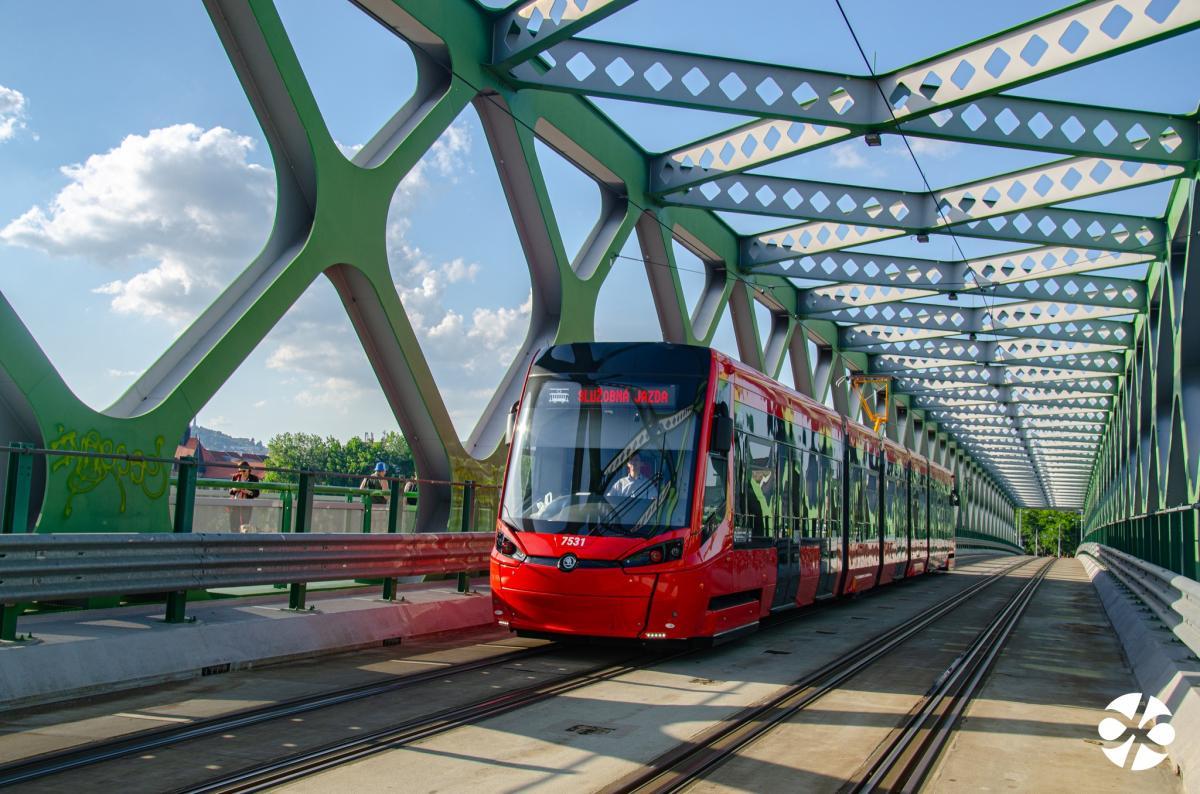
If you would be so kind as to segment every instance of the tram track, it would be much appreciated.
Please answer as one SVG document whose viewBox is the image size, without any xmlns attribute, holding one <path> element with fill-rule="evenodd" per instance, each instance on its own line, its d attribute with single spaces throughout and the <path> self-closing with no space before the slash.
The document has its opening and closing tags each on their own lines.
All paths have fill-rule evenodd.
<svg viewBox="0 0 1200 794">
<path fill-rule="evenodd" d="M 1048 561 L 1013 597 L 936 682 L 933 689 L 920 701 L 887 744 L 876 752 L 848 790 L 856 794 L 879 791 L 910 793 L 917 791 L 933 769 L 950 739 L 965 709 L 981 688 L 987 673 L 1053 565 Z"/>
<path fill-rule="evenodd" d="M 437 714 L 409 721 L 363 736 L 358 736 L 209 781 L 203 785 L 176 790 L 181 794 L 225 794 L 260 791 L 301 779 L 384 751 L 394 749 L 490 718 L 499 717 L 530 705 L 591 685 L 616 678 L 650 666 L 680 659 L 700 653 L 706 649 L 698 648 L 623 663 L 598 671 L 587 672 L 576 677 L 535 687 L 488 701 L 469 704 Z M 897 628 L 876 636 L 857 648 L 859 652 L 892 636 L 900 629 L 918 620 L 923 626 L 970 599 L 974 594 L 1027 563 L 1022 561 L 988 576 Z M 801 616 L 797 613 L 773 624 L 771 628 L 783 625 Z M 846 661 L 845 655 L 831 664 Z"/>
<path fill-rule="evenodd" d="M 605 794 L 659 794 L 679 791 L 711 772 L 772 730 L 882 660 L 950 612 L 971 601 L 984 590 L 1032 561 L 1024 560 L 995 573 L 895 627 L 866 641 L 760 702 L 730 716 L 601 790 Z M 990 645 L 989 661 L 993 659 L 1032 595 L 1031 583 L 1039 582 L 1050 567 L 1045 565 L 1000 610 L 996 617 L 976 637 L 972 649 L 985 637 L 1000 636 L 999 644 Z M 937 686 L 922 702 L 935 698 L 941 687 L 962 680 L 956 672 L 965 670 L 965 653 L 950 667 L 954 674 L 943 673 Z M 1014 603 L 1023 598 L 1021 607 L 1001 635 L 995 635 L 997 620 L 1012 613 Z M 914 746 L 910 741 L 894 755 L 909 759 L 920 748 L 934 748 L 929 742 Z M 970 680 L 979 683 L 987 669 L 973 665 Z M 959 714 L 967 701 L 938 699 L 938 703 L 954 702 Z M 933 763 L 926 754 L 916 760 L 924 759 L 923 776 Z M 921 728 L 929 723 L 924 721 L 913 730 L 914 735 L 925 736 Z M 937 727 L 942 730 L 948 724 L 939 720 Z M 880 790 L 877 786 L 860 789 L 864 791 Z M 879 769 L 891 769 L 891 764 L 882 764 Z"/>
<path fill-rule="evenodd" d="M 563 694 L 658 664 L 703 652 L 702 647 L 669 653 L 643 654 L 614 663 L 605 663 L 529 686 L 421 715 L 365 733 L 313 746 L 299 753 L 238 769 L 226 775 L 174 788 L 185 792 L 238 792 L 259 791 L 484 720 L 501 716 Z M 502 667 L 562 650 L 556 645 L 548 645 L 406 676 L 397 680 L 356 686 L 226 715 L 191 724 L 145 732 L 0 766 L 0 787 L 32 782 L 61 773 L 143 755 L 161 748 L 171 748 L 253 726 L 292 719 L 300 715 L 408 689 L 419 684 L 445 680 L 461 674 Z M 1022 561 L 989 575 L 900 626 L 877 635 L 817 671 L 816 676 L 885 642 L 888 648 L 902 641 L 905 630 L 916 624 L 927 625 L 974 596 L 978 592 L 1028 562 Z M 767 630 L 791 623 L 805 613 L 796 612 L 763 627 Z"/>
<path fill-rule="evenodd" d="M 26 783 L 72 770 L 146 753 L 166 747 L 282 719 L 290 719 L 307 713 L 410 688 L 422 684 L 464 674 L 517 663 L 549 654 L 557 648 L 553 645 L 523 649 L 478 660 L 456 664 L 381 682 L 368 683 L 291 699 L 261 707 L 241 710 L 191 723 L 138 732 L 110 740 L 92 743 L 0 765 L 0 788 Z"/>
</svg>

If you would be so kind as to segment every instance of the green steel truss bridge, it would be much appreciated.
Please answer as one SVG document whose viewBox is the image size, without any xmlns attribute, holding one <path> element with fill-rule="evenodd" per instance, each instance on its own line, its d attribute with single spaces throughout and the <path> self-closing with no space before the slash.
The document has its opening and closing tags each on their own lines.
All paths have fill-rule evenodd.
<svg viewBox="0 0 1200 794">
<path fill-rule="evenodd" d="M 325 276 L 337 290 L 424 478 L 494 480 L 502 464 L 505 415 L 535 348 L 593 338 L 596 297 L 623 245 L 636 234 L 664 340 L 706 344 L 728 312 L 742 360 L 777 378 L 789 363 L 797 389 L 854 416 L 862 409 L 849 387 L 849 374 L 890 375 L 894 400 L 886 432 L 958 473 L 967 535 L 1015 543 L 1015 507 L 1082 509 L 1089 536 L 1195 577 L 1200 452 L 1200 349 L 1182 343 L 1197 336 L 1200 313 L 1188 266 L 1200 221 L 1194 212 L 1197 117 L 1032 99 L 1008 91 L 1200 27 L 1200 4 L 1191 0 L 1096 0 L 1075 5 L 889 73 L 851 75 L 588 39 L 588 28 L 634 0 L 532 0 L 494 11 L 469 0 L 354 0 L 361 9 L 410 45 L 419 67 L 417 92 L 350 161 L 334 142 L 271 0 L 205 0 L 210 18 L 270 144 L 278 185 L 276 219 L 267 245 L 222 294 L 109 409 L 97 413 L 74 397 L 6 300 L 0 301 L 0 427 L 7 439 L 66 449 L 132 454 L 135 460 L 101 465 L 62 460 L 34 473 L 42 533 L 169 528 L 165 474 L 135 457 L 169 454 L 173 441 L 315 279 Z M 524 345 L 469 438 L 459 439 L 389 274 L 384 242 L 388 205 L 401 179 L 469 103 L 479 112 L 529 267 L 533 318 Z M 918 192 L 765 176 L 760 168 L 851 138 L 877 144 L 880 135 L 1018 148 L 1062 155 L 1048 164 L 956 185 L 933 184 Z M 647 152 L 590 101 L 593 96 L 714 111 L 750 119 L 709 138 L 686 135 L 671 151 Z M 602 213 L 577 257 L 566 255 L 535 148 L 538 138 L 590 175 L 601 185 Z M 1004 241 L 1017 248 L 1008 254 L 951 261 L 865 253 L 868 242 L 930 234 Z M 1065 202 L 1164 181 L 1173 183 L 1169 203 L 1129 215 L 1062 207 Z M 675 242 L 697 255 L 707 269 L 704 292 L 690 311 L 675 266 Z M 455 525 L 456 496 L 432 486 L 422 493 L 420 522 L 429 527 Z M 766 232 L 739 235 L 716 212 L 757 215 Z M 1137 264 L 1144 279 L 1106 274 Z"/>
</svg>

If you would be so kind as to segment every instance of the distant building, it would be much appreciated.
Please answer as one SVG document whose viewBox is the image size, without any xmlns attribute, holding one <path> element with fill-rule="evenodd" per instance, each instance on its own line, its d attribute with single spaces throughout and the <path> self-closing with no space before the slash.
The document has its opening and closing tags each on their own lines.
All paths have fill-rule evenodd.
<svg viewBox="0 0 1200 794">
<path fill-rule="evenodd" d="M 237 465 L 241 460 L 249 463 L 253 473 L 261 479 L 265 477 L 265 466 L 266 456 L 258 454 L 245 454 L 238 452 L 211 450 L 205 447 L 198 438 L 192 437 L 176 447 L 176 457 L 194 456 L 198 462 L 197 476 L 202 478 L 223 479 L 231 479 L 237 469 Z"/>
</svg>

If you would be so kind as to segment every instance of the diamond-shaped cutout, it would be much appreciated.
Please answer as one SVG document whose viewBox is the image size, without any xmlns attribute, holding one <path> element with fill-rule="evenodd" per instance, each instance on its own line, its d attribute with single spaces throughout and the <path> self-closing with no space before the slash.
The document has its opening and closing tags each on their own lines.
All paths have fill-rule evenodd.
<svg viewBox="0 0 1200 794">
<path fill-rule="evenodd" d="M 727 193 L 737 204 L 741 204 L 749 194 L 748 190 L 740 182 L 736 182 L 733 186 L 728 189 Z"/>
<path fill-rule="evenodd" d="M 540 8 L 535 8 L 531 14 L 526 27 L 527 32 L 532 36 L 537 36 L 544 21 L 545 17 Z"/>
<path fill-rule="evenodd" d="M 1062 184 L 1072 191 L 1082 179 L 1082 175 L 1073 167 L 1070 167 L 1061 179 Z"/>
<path fill-rule="evenodd" d="M 715 159 L 715 157 L 710 148 L 706 148 L 699 161 L 700 167 L 706 170 L 710 168 Z"/>
<path fill-rule="evenodd" d="M 1010 108 L 1006 107 L 995 117 L 993 121 L 1001 130 L 1006 135 L 1011 134 L 1019 125 L 1019 120 Z"/>
<path fill-rule="evenodd" d="M 895 201 L 889 208 L 890 214 L 898 221 L 902 221 L 910 214 L 910 210 L 904 202 L 900 201 Z"/>
<path fill-rule="evenodd" d="M 1028 41 L 1020 53 L 1020 57 L 1030 66 L 1036 66 L 1047 50 L 1049 46 L 1041 36 L 1034 34 Z"/>
<path fill-rule="evenodd" d="M 1080 121 L 1072 114 L 1062 125 L 1061 130 L 1066 138 L 1073 143 L 1079 140 L 1086 130 Z"/>
<path fill-rule="evenodd" d="M 851 109 L 855 103 L 853 98 L 845 88 L 838 86 L 830 95 L 828 101 L 830 105 L 839 115 L 843 115 Z"/>
<path fill-rule="evenodd" d="M 660 91 L 674 79 L 671 73 L 659 62 L 655 62 L 643 75 L 648 84 L 656 91 Z"/>
<path fill-rule="evenodd" d="M 905 107 L 912 93 L 905 83 L 899 82 L 888 97 L 888 100 L 894 110 L 899 110 Z"/>
<path fill-rule="evenodd" d="M 1154 235 L 1147 226 L 1141 226 L 1137 231 L 1135 235 L 1141 245 L 1147 245 L 1154 240 Z"/>
<path fill-rule="evenodd" d="M 976 131 L 987 121 L 987 117 L 979 107 L 975 104 L 971 104 L 966 110 L 962 112 L 960 117 L 963 121 L 972 131 Z"/>
<path fill-rule="evenodd" d="M 822 191 L 818 190 L 809 200 L 810 204 L 819 212 L 823 212 L 831 203 Z"/>
<path fill-rule="evenodd" d="M 592 61 L 588 58 L 586 54 L 580 51 L 567 61 L 565 65 L 575 79 L 582 82 L 594 72 L 596 68 Z"/>
<path fill-rule="evenodd" d="M 998 79 L 1011 61 L 1011 57 L 1003 48 L 997 48 L 992 52 L 984 66 L 985 71 L 994 78 Z"/>
<path fill-rule="evenodd" d="M 736 73 L 731 71 L 718 83 L 718 86 L 725 95 L 730 101 L 734 101 L 746 91 L 746 85 Z"/>
<path fill-rule="evenodd" d="M 1053 129 L 1053 125 L 1045 115 L 1040 111 L 1027 122 L 1027 125 L 1037 138 L 1042 139 Z"/>
<path fill-rule="evenodd" d="M 1095 166 L 1090 170 L 1089 175 L 1092 180 L 1101 185 L 1111 174 L 1113 169 L 1107 162 L 1101 160 L 1096 162 Z"/>
<path fill-rule="evenodd" d="M 1111 10 L 1099 26 L 1101 31 L 1112 40 L 1118 39 L 1129 23 L 1133 19 L 1132 14 L 1120 5 L 1116 5 Z"/>
<path fill-rule="evenodd" d="M 556 25 L 561 23 L 567 4 L 567 0 L 554 0 L 551 7 L 549 15 L 550 20 Z"/>
<path fill-rule="evenodd" d="M 709 201 L 713 200 L 721 191 L 720 187 L 713 182 L 705 182 L 699 188 L 701 194 Z"/>
<path fill-rule="evenodd" d="M 757 138 L 753 135 L 747 135 L 744 139 L 740 148 L 740 150 L 744 157 L 748 158 L 752 156 L 757 147 Z"/>
<path fill-rule="evenodd" d="M 730 142 L 726 141 L 722 147 L 719 154 L 720 159 L 725 165 L 729 165 L 738 152 Z"/>
<path fill-rule="evenodd" d="M 1072 217 L 1064 223 L 1062 227 L 1063 232 L 1070 238 L 1073 239 L 1081 230 L 1080 226 Z"/>
<path fill-rule="evenodd" d="M 943 83 L 942 78 L 936 72 L 930 71 L 924 77 L 919 88 L 920 93 L 928 100 L 932 101 L 934 96 L 941 87 Z"/>
<path fill-rule="evenodd" d="M 792 99 L 803 109 L 808 109 L 819 100 L 819 96 L 808 82 L 802 82 L 791 94 Z"/>
<path fill-rule="evenodd" d="M 1160 25 L 1163 24 L 1179 4 L 1179 0 L 1152 0 L 1146 7 L 1144 13 L 1151 19 Z"/>
<path fill-rule="evenodd" d="M 784 202 L 790 209 L 795 210 L 803 201 L 802 195 L 794 188 L 790 188 L 782 197 Z"/>
<path fill-rule="evenodd" d="M 1027 189 L 1020 180 L 1015 180 L 1010 186 L 1006 194 L 1011 201 L 1015 202 L 1019 202 L 1026 193 Z"/>
<path fill-rule="evenodd" d="M 1149 134 L 1143 126 L 1139 123 L 1135 123 L 1127 132 L 1125 136 L 1126 140 L 1132 145 L 1135 150 L 1140 150 L 1149 142 L 1150 138 Z"/>
<path fill-rule="evenodd" d="M 755 194 L 756 198 L 763 207 L 767 207 L 776 200 L 777 195 L 768 185 L 762 185 Z"/>
<path fill-rule="evenodd" d="M 1093 131 L 1094 136 L 1105 146 L 1109 146 L 1113 140 L 1117 137 L 1118 132 L 1106 118 L 1100 122 Z"/>
<path fill-rule="evenodd" d="M 1051 235 L 1057 228 L 1057 224 L 1047 216 L 1044 216 L 1037 224 L 1038 229 L 1045 235 Z"/>
<path fill-rule="evenodd" d="M 1172 127 L 1168 127 L 1159 135 L 1159 142 L 1163 149 L 1169 153 L 1173 153 L 1179 146 L 1182 142 L 1182 139 L 1178 132 Z"/>
<path fill-rule="evenodd" d="M 1013 226 L 1022 234 L 1026 233 L 1033 224 L 1023 212 L 1013 220 Z"/>
<path fill-rule="evenodd" d="M 616 86 L 623 86 L 635 73 L 623 57 L 618 57 L 605 68 L 606 73 Z"/>
<path fill-rule="evenodd" d="M 1077 51 L 1089 34 L 1089 30 L 1077 20 L 1073 20 L 1064 31 L 1058 40 L 1058 44 L 1069 52 L 1073 54 Z"/>
<path fill-rule="evenodd" d="M 840 210 L 844 213 L 849 213 L 856 209 L 858 205 L 848 194 L 844 194 L 836 203 L 839 210 Z"/>
<path fill-rule="evenodd" d="M 1041 197 L 1045 197 L 1052 188 L 1054 184 L 1047 174 L 1042 174 L 1035 182 L 1033 186 L 1034 191 Z"/>
<path fill-rule="evenodd" d="M 711 83 L 705 74 L 697 67 L 694 67 L 681 78 L 681 82 L 692 96 L 697 96 L 705 90 Z"/>
<path fill-rule="evenodd" d="M 763 102 L 769 106 L 774 104 L 783 94 L 782 90 L 774 79 L 768 76 L 756 86 L 755 91 Z"/>
<path fill-rule="evenodd" d="M 881 203 L 874 197 L 870 197 L 863 203 L 862 207 L 869 217 L 874 218 L 878 216 L 883 210 Z"/>
<path fill-rule="evenodd" d="M 1088 226 L 1086 230 L 1090 237 L 1094 240 L 1099 240 L 1105 235 L 1107 231 L 1104 226 L 1097 221 L 1092 221 Z"/>
<path fill-rule="evenodd" d="M 975 68 L 965 59 L 962 59 L 949 78 L 960 90 L 964 90 L 976 72 Z"/>
</svg>

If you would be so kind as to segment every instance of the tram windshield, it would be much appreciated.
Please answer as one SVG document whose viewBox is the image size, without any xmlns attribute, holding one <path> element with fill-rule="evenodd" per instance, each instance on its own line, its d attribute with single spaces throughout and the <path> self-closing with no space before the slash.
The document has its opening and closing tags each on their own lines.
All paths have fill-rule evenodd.
<svg viewBox="0 0 1200 794">
<path fill-rule="evenodd" d="M 501 518 L 518 531 L 648 538 L 668 529 L 688 526 L 699 421 L 704 401 L 704 377 L 652 374 L 653 370 L 624 374 L 602 365 L 595 373 L 535 372 L 528 382 L 520 421 L 513 443 Z"/>
</svg>

